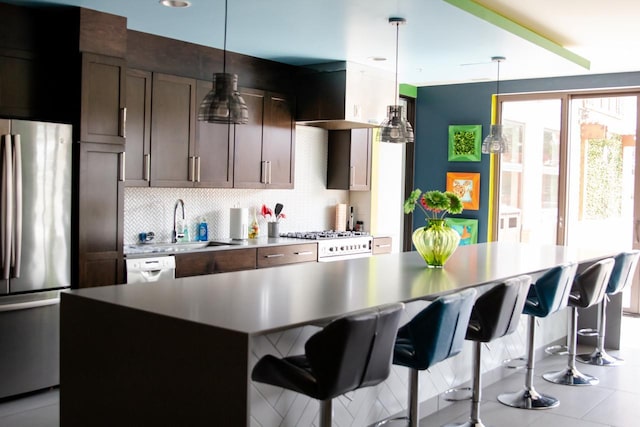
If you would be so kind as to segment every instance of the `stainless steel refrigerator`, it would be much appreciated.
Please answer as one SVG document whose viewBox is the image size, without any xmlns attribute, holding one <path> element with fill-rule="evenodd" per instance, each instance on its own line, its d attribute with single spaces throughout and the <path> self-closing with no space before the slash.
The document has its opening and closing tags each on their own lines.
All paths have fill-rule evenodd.
<svg viewBox="0 0 640 427">
<path fill-rule="evenodd" d="M 0 120 L 0 133 L 2 137 L 0 163 L 0 249 L 2 278 L 0 282 L 0 399 L 53 386 L 59 384 L 59 291 L 70 286 L 70 246 L 72 171 L 72 125 L 15 120 Z"/>
</svg>

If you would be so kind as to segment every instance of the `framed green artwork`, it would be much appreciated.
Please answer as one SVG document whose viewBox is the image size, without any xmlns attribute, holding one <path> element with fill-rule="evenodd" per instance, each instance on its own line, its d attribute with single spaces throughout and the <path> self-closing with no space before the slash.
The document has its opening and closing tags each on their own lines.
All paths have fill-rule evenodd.
<svg viewBox="0 0 640 427">
<path fill-rule="evenodd" d="M 465 245 L 476 244 L 478 239 L 478 220 L 474 219 L 456 218 L 445 218 L 445 223 L 458 232 L 461 236 L 460 245 Z"/>
<path fill-rule="evenodd" d="M 481 158 L 482 130 L 482 125 L 450 125 L 448 132 L 448 161 L 456 161 L 479 162 Z"/>
</svg>

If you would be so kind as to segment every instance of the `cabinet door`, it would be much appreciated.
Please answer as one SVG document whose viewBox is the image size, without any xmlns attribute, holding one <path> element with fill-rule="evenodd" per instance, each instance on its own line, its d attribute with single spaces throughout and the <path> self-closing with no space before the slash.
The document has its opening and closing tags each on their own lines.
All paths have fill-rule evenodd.
<svg viewBox="0 0 640 427">
<path fill-rule="evenodd" d="M 124 144 L 125 106 L 125 79 L 126 63 L 124 59 L 85 53 L 82 57 L 82 82 L 80 135 L 82 141 L 88 142 Z"/>
<path fill-rule="evenodd" d="M 257 264 L 258 268 L 270 267 L 274 266 L 305 262 L 313 262 L 317 261 L 317 243 L 311 243 L 307 244 L 271 246 L 262 247 L 257 249 Z"/>
<path fill-rule="evenodd" d="M 327 189 L 339 189 L 357 191 L 368 191 L 370 187 L 371 161 L 371 133 L 369 129 L 354 129 L 350 130 L 329 130 L 328 141 Z"/>
<path fill-rule="evenodd" d="M 151 185 L 161 187 L 192 187 L 195 180 L 195 152 L 196 79 L 192 79 L 169 75 L 154 73 L 152 87 L 151 138 Z"/>
<path fill-rule="evenodd" d="M 128 70 L 126 86 L 127 109 L 126 136 L 126 186 L 149 186 L 150 176 L 150 130 L 151 108 L 151 89 L 152 77 L 150 72 L 135 70 Z"/>
<path fill-rule="evenodd" d="M 350 184 L 349 189 L 353 191 L 368 191 L 370 187 L 371 155 L 371 133 L 369 129 L 352 129 L 351 134 L 350 159 Z"/>
<path fill-rule="evenodd" d="M 263 161 L 267 161 L 266 182 L 266 188 L 290 189 L 294 188 L 294 170 L 295 126 L 293 118 L 293 107 L 286 97 L 275 94 L 269 94 L 267 98 L 263 131 Z"/>
<path fill-rule="evenodd" d="M 38 97 L 36 91 L 36 75 L 37 65 L 31 54 L 24 52 L 6 51 L 0 48 L 0 115 L 10 117 L 28 117 L 36 115 L 35 111 L 38 104 Z"/>
<path fill-rule="evenodd" d="M 124 146 L 87 143 L 80 143 L 75 146 L 79 151 L 79 209 L 78 213 L 79 263 L 78 281 L 74 286 L 87 287 L 124 283 L 123 234 L 123 213 L 124 191 L 123 160 Z"/>
<path fill-rule="evenodd" d="M 196 126 L 196 172 L 195 187 L 228 188 L 233 187 L 233 158 L 234 136 L 234 124 L 222 124 L 197 121 Z M 197 106 L 212 88 L 212 81 L 197 81 Z"/>
<path fill-rule="evenodd" d="M 209 251 L 175 255 L 176 265 L 176 278 L 234 271 L 247 270 L 256 268 L 256 249 L 238 249 L 236 250 Z"/>
<path fill-rule="evenodd" d="M 262 158 L 263 127 L 264 117 L 264 91 L 248 89 L 241 89 L 240 92 L 248 108 L 249 114 L 249 120 L 247 124 L 239 125 L 235 125 L 234 168 L 234 188 L 265 188 L 266 164 Z"/>
</svg>

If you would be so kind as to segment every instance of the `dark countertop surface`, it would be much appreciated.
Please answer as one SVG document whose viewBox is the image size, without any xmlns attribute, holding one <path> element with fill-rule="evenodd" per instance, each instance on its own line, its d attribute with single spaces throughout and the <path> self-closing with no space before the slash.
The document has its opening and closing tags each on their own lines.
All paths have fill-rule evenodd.
<svg viewBox="0 0 640 427">
<path fill-rule="evenodd" d="M 566 262 L 588 263 L 613 254 L 609 249 L 580 249 L 558 246 L 545 246 L 495 242 L 459 247 L 443 269 L 429 269 L 417 252 L 412 252 L 324 263 L 304 263 L 271 268 L 201 276 L 150 283 L 100 287 L 62 292 L 62 300 L 71 296 L 83 297 L 254 335 L 266 333 L 330 318 L 353 311 L 392 302 L 406 302 L 494 282 L 523 274 L 536 274 Z"/>
</svg>

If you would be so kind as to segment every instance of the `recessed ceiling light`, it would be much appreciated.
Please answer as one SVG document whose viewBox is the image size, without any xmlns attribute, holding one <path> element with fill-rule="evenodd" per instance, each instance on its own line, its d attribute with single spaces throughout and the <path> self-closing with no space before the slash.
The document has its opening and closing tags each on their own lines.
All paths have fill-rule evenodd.
<svg viewBox="0 0 640 427">
<path fill-rule="evenodd" d="M 388 59 L 384 57 L 377 57 L 373 56 L 375 57 L 369 57 L 370 60 L 378 62 L 385 61 Z"/>
<path fill-rule="evenodd" d="M 188 1 L 180 0 L 161 0 L 158 2 L 164 6 L 174 8 L 183 8 L 188 7 L 192 4 Z"/>
</svg>

